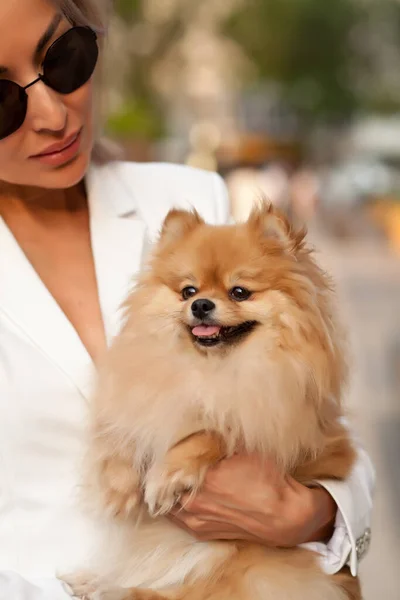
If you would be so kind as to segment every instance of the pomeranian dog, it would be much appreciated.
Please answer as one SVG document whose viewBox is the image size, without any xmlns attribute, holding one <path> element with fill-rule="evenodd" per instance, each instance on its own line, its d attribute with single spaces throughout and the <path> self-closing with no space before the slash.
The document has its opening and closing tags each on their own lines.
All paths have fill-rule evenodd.
<svg viewBox="0 0 400 600">
<path fill-rule="evenodd" d="M 305 233 L 294 231 L 289 222 L 271 206 L 264 205 L 254 210 L 246 223 L 224 226 L 207 225 L 196 212 L 173 210 L 167 215 L 156 249 L 126 304 L 125 322 L 100 371 L 98 390 L 93 401 L 93 417 L 88 466 L 91 492 L 112 524 L 94 575 L 84 574 L 69 580 L 76 594 L 90 600 L 354 600 L 361 598 L 359 583 L 346 569 L 332 577 L 323 572 L 314 553 L 303 548 L 278 549 L 247 542 L 200 542 L 165 518 L 182 493 L 191 490 L 194 494 L 201 486 L 208 468 L 239 450 L 275 459 L 281 470 L 306 484 L 322 478 L 346 478 L 356 457 L 342 420 L 341 396 L 347 373 L 342 332 L 338 323 L 330 278 L 318 267 L 305 240 Z"/>
</svg>

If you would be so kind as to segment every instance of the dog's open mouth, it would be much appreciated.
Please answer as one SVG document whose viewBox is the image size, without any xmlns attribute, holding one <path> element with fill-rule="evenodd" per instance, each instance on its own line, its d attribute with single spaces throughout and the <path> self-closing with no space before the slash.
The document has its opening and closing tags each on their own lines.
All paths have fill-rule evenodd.
<svg viewBox="0 0 400 600">
<path fill-rule="evenodd" d="M 224 326 L 213 324 L 201 324 L 190 328 L 191 333 L 195 341 L 200 345 L 210 347 L 222 343 L 233 343 L 238 341 L 243 337 L 249 334 L 257 325 L 257 321 L 247 321 L 235 326 Z"/>
</svg>

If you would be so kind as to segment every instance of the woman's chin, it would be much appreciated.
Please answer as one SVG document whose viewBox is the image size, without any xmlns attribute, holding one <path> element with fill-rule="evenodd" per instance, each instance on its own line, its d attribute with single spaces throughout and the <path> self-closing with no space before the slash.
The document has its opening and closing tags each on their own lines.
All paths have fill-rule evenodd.
<svg viewBox="0 0 400 600">
<path fill-rule="evenodd" d="M 78 184 L 84 178 L 91 160 L 91 152 L 87 151 L 82 151 L 71 160 L 57 167 L 52 167 L 45 165 L 37 164 L 34 170 L 26 170 L 25 180 L 23 183 L 20 178 L 19 184 L 38 187 L 46 189 L 68 189 Z"/>
<path fill-rule="evenodd" d="M 82 152 L 69 162 L 57 168 L 52 169 L 43 174 L 43 182 L 42 186 L 47 188 L 62 189 L 66 189 L 72 187 L 80 182 L 85 176 L 91 160 L 91 152 Z"/>
</svg>

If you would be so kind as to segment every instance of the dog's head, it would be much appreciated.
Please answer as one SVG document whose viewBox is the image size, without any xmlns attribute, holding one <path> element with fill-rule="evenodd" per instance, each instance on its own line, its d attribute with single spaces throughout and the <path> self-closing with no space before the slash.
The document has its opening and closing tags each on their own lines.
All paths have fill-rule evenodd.
<svg viewBox="0 0 400 600">
<path fill-rule="evenodd" d="M 162 313 L 173 318 L 177 327 L 181 327 L 195 347 L 203 352 L 225 351 L 257 335 L 268 335 L 284 344 L 290 330 L 306 329 L 316 335 L 325 335 L 327 323 L 330 319 L 328 298 L 330 290 L 329 278 L 315 265 L 304 242 L 305 232 L 293 230 L 288 220 L 268 204 L 253 211 L 247 223 L 228 226 L 209 226 L 194 212 L 172 210 L 164 221 L 158 248 L 151 265 L 151 281 L 166 289 Z"/>
</svg>

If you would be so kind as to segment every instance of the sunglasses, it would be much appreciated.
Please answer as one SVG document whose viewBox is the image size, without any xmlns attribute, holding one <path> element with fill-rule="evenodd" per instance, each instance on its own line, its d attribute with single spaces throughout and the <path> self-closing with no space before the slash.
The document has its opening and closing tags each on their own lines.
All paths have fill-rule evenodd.
<svg viewBox="0 0 400 600">
<path fill-rule="evenodd" d="M 48 49 L 42 65 L 43 73 L 38 75 L 37 79 L 26 86 L 22 87 L 13 81 L 0 79 L 0 141 L 18 130 L 25 121 L 28 105 L 28 96 L 26 90 L 40 81 L 58 93 L 65 95 L 72 93 L 84 85 L 91 77 L 95 69 L 99 53 L 96 33 L 88 27 L 73 27 L 55 41 Z"/>
</svg>

